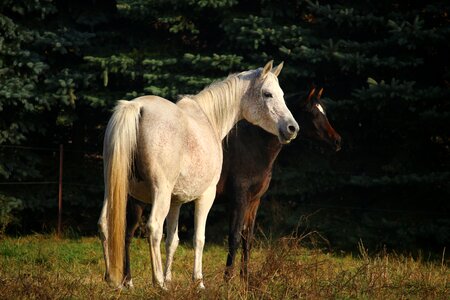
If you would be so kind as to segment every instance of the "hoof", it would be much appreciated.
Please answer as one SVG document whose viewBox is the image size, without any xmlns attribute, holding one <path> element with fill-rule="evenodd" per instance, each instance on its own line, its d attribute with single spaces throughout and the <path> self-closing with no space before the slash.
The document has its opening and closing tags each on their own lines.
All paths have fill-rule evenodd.
<svg viewBox="0 0 450 300">
<path fill-rule="evenodd" d="M 249 278 L 248 272 L 245 271 L 241 271 L 240 274 L 240 279 L 245 282 L 248 282 Z"/>
<path fill-rule="evenodd" d="M 224 280 L 225 282 L 229 282 L 232 279 L 233 275 L 233 269 L 229 268 L 226 268 L 224 275 Z"/>
<path fill-rule="evenodd" d="M 108 284 L 112 289 L 116 291 L 120 291 L 124 289 L 124 285 L 122 284 L 117 284 L 119 285 L 112 283 L 114 282 L 108 282 Z"/>
<path fill-rule="evenodd" d="M 115 290 L 121 290 L 125 287 L 124 286 L 123 284 L 117 284 L 111 281 L 107 282 L 109 286 Z"/>
<path fill-rule="evenodd" d="M 119 283 L 119 284 L 114 282 L 110 277 L 109 274 L 105 273 L 104 279 L 110 287 L 116 290 L 121 290 L 125 287 L 124 286 L 123 282 Z"/>
<path fill-rule="evenodd" d="M 167 285 L 163 282 L 154 282 L 153 284 L 155 288 L 156 288 L 162 291 L 168 291 L 168 289 Z"/>
<path fill-rule="evenodd" d="M 167 286 L 164 284 L 158 288 L 161 288 L 159 289 L 165 292 L 167 292 L 169 290 Z"/>
<path fill-rule="evenodd" d="M 132 281 L 132 279 L 128 280 L 127 279 L 124 283 L 124 287 L 128 289 L 134 289 L 134 285 Z"/>
<path fill-rule="evenodd" d="M 171 289 L 172 285 L 172 280 L 170 279 L 165 279 L 163 287 L 164 286 L 166 289 L 167 290 Z"/>
<path fill-rule="evenodd" d="M 206 289 L 204 284 L 203 281 L 204 280 L 198 280 L 196 284 L 196 287 L 198 291 L 202 291 Z"/>
</svg>

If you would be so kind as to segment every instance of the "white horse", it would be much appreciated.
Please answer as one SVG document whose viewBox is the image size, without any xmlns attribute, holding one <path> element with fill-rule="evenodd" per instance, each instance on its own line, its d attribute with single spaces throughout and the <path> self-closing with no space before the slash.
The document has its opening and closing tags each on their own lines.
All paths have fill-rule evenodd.
<svg viewBox="0 0 450 300">
<path fill-rule="evenodd" d="M 184 202 L 195 201 L 195 225 L 194 246 L 195 252 L 193 278 L 200 288 L 204 288 L 202 277 L 202 253 L 204 245 L 206 220 L 215 196 L 216 185 L 220 176 L 222 164 L 222 140 L 236 123 L 243 118 L 277 136 L 282 143 L 288 143 L 296 137 L 299 127 L 285 104 L 282 90 L 279 85 L 277 77 L 283 67 L 283 63 L 272 69 L 272 60 L 262 68 L 231 75 L 227 79 L 213 84 L 194 96 L 186 96 L 175 104 L 165 99 L 155 96 L 143 96 L 130 101 L 119 101 L 107 126 L 104 141 L 104 172 L 105 194 L 103 207 L 98 224 L 103 248 L 106 267 L 105 278 L 109 284 L 115 287 L 132 286 L 132 281 L 124 276 L 124 255 L 127 195 L 130 195 L 146 203 L 152 203 L 151 213 L 147 225 L 149 232 L 149 240 L 154 284 L 165 289 L 171 278 L 171 267 L 174 253 L 178 244 L 178 219 L 180 207 Z M 165 218 L 167 223 L 166 251 L 167 255 L 164 274 L 161 261 L 160 244 L 163 233 L 163 225 Z"/>
</svg>

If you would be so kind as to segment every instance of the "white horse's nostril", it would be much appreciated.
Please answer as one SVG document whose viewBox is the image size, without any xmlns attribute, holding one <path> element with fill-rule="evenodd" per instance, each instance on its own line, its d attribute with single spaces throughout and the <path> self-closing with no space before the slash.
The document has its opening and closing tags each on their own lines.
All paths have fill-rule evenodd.
<svg viewBox="0 0 450 300">
<path fill-rule="evenodd" d="M 296 127 L 293 125 L 289 125 L 288 128 L 288 132 L 292 134 L 294 134 L 296 131 Z"/>
</svg>

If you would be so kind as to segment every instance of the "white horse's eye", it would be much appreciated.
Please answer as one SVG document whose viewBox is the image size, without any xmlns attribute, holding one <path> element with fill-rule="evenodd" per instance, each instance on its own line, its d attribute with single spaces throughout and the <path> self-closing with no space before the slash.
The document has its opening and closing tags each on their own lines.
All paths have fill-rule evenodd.
<svg viewBox="0 0 450 300">
<path fill-rule="evenodd" d="M 269 92 L 263 92 L 264 97 L 268 98 L 272 98 L 272 94 Z"/>
</svg>

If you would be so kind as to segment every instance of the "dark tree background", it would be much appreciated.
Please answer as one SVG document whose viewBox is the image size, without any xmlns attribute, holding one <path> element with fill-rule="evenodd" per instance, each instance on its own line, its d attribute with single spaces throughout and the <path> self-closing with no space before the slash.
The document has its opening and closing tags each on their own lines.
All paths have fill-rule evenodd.
<svg viewBox="0 0 450 300">
<path fill-rule="evenodd" d="M 139 95 L 154 94 L 176 101 L 178 94 L 196 93 L 206 85 L 231 73 L 261 66 L 268 60 L 286 61 L 280 80 L 286 94 L 306 92 L 313 84 L 324 87 L 328 113 L 333 124 L 344 140 L 343 150 L 335 154 L 310 142 L 299 140 L 285 148 L 280 155 L 269 194 L 263 202 L 257 224 L 267 233 L 287 234 L 296 229 L 317 230 L 328 239 L 332 248 L 353 249 L 360 239 L 372 249 L 384 245 L 391 249 L 422 249 L 439 251 L 450 242 L 449 80 L 450 26 L 449 5 L 443 1 L 290 1 L 184 0 L 180 1 L 136 0 L 93 0 L 73 1 L 51 0 L 5 0 L 0 3 L 0 219 L 1 229 L 13 233 L 54 230 L 56 214 L 59 144 L 65 144 L 64 175 L 64 227 L 88 234 L 94 233 L 102 199 L 103 187 L 101 152 L 103 132 L 112 107 L 117 99 L 131 99 Z M 221 240 L 226 237 L 226 204 L 216 203 L 210 216 L 208 232 Z M 189 232 L 192 209 L 183 209 L 181 232 Z"/>
</svg>

